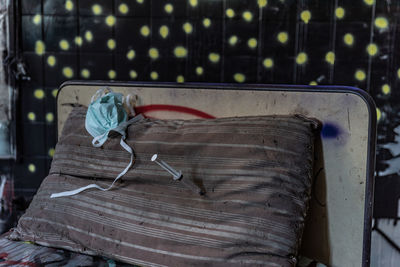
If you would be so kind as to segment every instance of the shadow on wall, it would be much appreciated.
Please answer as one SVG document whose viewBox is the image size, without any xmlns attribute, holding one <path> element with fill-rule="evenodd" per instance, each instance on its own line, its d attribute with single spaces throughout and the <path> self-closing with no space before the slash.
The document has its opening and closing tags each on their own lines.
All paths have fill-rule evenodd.
<svg viewBox="0 0 400 267">
<path fill-rule="evenodd" d="M 314 176 L 310 202 L 309 203 L 309 212 L 306 220 L 305 227 L 302 239 L 302 246 L 300 250 L 300 254 L 310 258 L 315 259 L 329 266 L 331 263 L 330 246 L 330 242 L 328 228 L 328 214 L 326 204 L 327 200 L 326 191 L 326 180 L 324 168 L 323 150 L 322 145 L 321 136 L 316 140 L 314 152 L 315 150 Z"/>
</svg>

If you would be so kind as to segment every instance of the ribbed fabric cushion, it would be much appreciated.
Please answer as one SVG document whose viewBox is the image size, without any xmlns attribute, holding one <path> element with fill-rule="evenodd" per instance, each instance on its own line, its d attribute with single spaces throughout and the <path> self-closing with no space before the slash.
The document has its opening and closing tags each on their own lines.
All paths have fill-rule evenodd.
<svg viewBox="0 0 400 267">
<path fill-rule="evenodd" d="M 95 182 L 104 187 L 110 184 L 114 178 L 129 163 L 129 154 L 120 147 L 118 138 L 109 139 L 101 149 L 91 146 L 92 137 L 84 129 L 85 108 L 74 108 L 66 123 L 55 153 L 50 174 L 44 181 L 26 213 L 20 220 L 10 238 L 33 241 L 43 245 L 63 248 L 84 253 L 103 255 L 126 262 L 149 266 L 212 266 L 233 265 L 290 266 L 294 265 L 304 224 L 310 192 L 313 161 L 314 132 L 317 127 L 317 121 L 295 116 L 262 116 L 227 118 L 208 120 L 176 120 L 168 121 L 144 119 L 129 127 L 127 143 L 135 150 L 136 160 L 134 167 L 125 175 L 115 189 L 105 192 L 92 189 L 71 197 L 49 199 L 51 193 L 74 189 Z M 205 190 L 205 196 L 194 193 L 149 159 L 156 153 L 163 160 L 182 172 L 185 179 L 190 179 Z"/>
</svg>

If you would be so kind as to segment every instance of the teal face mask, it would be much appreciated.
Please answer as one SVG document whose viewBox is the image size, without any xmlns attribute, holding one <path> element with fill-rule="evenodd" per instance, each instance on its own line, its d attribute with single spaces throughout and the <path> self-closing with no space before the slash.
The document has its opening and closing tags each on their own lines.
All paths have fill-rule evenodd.
<svg viewBox="0 0 400 267">
<path fill-rule="evenodd" d="M 123 95 L 119 93 L 110 92 L 98 98 L 89 105 L 88 110 L 86 115 L 85 126 L 86 129 L 94 138 L 92 142 L 93 146 L 99 147 L 102 146 L 107 139 L 109 134 L 111 130 L 115 131 L 121 134 L 125 138 L 125 133 L 126 127 L 120 127 L 125 125 L 127 120 L 128 116 L 123 106 Z"/>
<path fill-rule="evenodd" d="M 126 137 L 126 128 L 131 124 L 143 118 L 143 116 L 139 115 L 129 120 L 128 119 L 128 115 L 123 106 L 123 95 L 119 93 L 115 93 L 110 89 L 106 88 L 110 91 L 105 94 L 105 89 L 98 90 L 91 100 L 91 102 L 88 108 L 85 121 L 85 127 L 89 134 L 94 137 L 92 141 L 93 146 L 98 147 L 102 146 L 108 138 L 111 132 L 115 132 L 121 134 L 120 144 L 126 151 L 130 153 L 130 162 L 126 168 L 116 177 L 111 185 L 107 188 L 103 188 L 95 184 L 91 184 L 74 190 L 52 194 L 51 198 L 74 195 L 91 188 L 96 188 L 103 191 L 106 191 L 111 189 L 116 181 L 120 178 L 129 170 L 133 163 L 134 153 L 131 147 L 124 141 Z M 130 109 L 133 110 L 132 106 Z"/>
</svg>

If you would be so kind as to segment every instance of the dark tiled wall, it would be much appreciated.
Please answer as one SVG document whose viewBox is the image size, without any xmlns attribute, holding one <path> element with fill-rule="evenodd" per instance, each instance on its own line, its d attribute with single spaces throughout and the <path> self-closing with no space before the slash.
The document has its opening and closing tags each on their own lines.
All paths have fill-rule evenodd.
<svg viewBox="0 0 400 267">
<path fill-rule="evenodd" d="M 374 98 L 378 106 L 379 136 L 377 191 L 377 205 L 382 207 L 375 213 L 380 216 L 396 216 L 398 199 L 400 190 L 392 190 L 391 194 L 384 193 L 398 181 L 397 173 L 400 169 L 390 162 L 397 156 L 394 130 L 400 123 L 398 118 L 399 106 L 396 101 L 399 96 L 400 72 L 399 1 L 356 0 L 352 1 L 284 0 L 168 0 L 21 0 L 22 45 L 23 52 L 32 80 L 23 84 L 20 94 L 21 99 L 22 161 L 16 167 L 15 179 L 16 193 L 28 196 L 35 191 L 48 170 L 55 142 L 55 102 L 56 88 L 64 81 L 70 79 L 99 79 L 151 81 L 178 81 L 308 84 L 328 84 L 356 86 L 368 91 Z"/>
</svg>

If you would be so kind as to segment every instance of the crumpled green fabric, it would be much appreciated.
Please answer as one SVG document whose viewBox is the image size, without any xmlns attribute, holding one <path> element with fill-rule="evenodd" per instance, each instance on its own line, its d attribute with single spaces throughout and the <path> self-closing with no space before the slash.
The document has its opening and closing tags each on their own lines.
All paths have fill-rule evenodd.
<svg viewBox="0 0 400 267">
<path fill-rule="evenodd" d="M 89 134 L 94 137 L 92 144 L 97 147 L 101 146 L 106 141 L 111 130 L 115 131 L 119 133 L 125 137 L 125 132 L 127 125 L 125 127 L 124 123 L 128 120 L 128 116 L 123 106 L 123 95 L 119 93 L 109 92 L 91 103 L 88 108 L 85 121 L 85 127 Z M 119 127 L 123 125 L 124 127 Z"/>
</svg>

